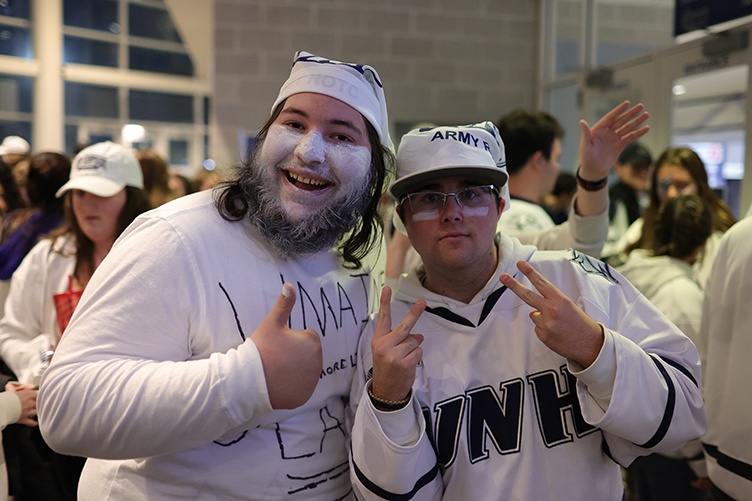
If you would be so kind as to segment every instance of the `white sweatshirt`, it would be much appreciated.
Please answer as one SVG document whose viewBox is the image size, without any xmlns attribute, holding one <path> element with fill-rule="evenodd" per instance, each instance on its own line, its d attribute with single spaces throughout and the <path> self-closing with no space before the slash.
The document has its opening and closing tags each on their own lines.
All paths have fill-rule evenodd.
<svg viewBox="0 0 752 501">
<path fill-rule="evenodd" d="M 703 389 L 708 415 L 708 431 L 702 439 L 708 466 L 709 476 L 713 483 L 730 496 L 741 501 L 752 501 L 752 404 L 749 398 L 750 384 L 752 380 L 752 364 L 749 357 L 752 352 L 752 310 L 749 301 L 752 296 L 752 218 L 747 217 L 730 228 L 721 241 L 705 292 L 698 346 L 703 361 L 704 383 Z"/>
<path fill-rule="evenodd" d="M 628 465 L 635 457 L 657 451 L 672 451 L 704 432 L 706 423 L 701 393 L 699 357 L 694 345 L 619 274 L 600 262 L 575 251 L 539 251 L 501 234 L 499 264 L 493 277 L 468 305 L 425 290 L 415 270 L 402 279 L 392 305 L 392 319 L 402 319 L 417 298 L 424 298 L 429 305 L 411 331 L 424 334 L 422 363 L 418 366 L 410 406 L 395 412 L 376 412 L 365 391 L 372 364 L 370 343 L 374 323 L 369 323 L 359 346 L 360 363 L 350 399 L 355 418 L 352 434 L 351 476 L 360 499 L 403 499 L 426 500 L 493 499 L 519 501 L 551 499 L 621 500 L 623 488 L 619 465 Z M 596 361 L 587 370 L 549 350 L 537 337 L 529 315 L 531 308 L 499 283 L 498 276 L 506 271 L 533 289 L 514 264 L 524 258 L 605 328 L 605 343 Z"/>
<path fill-rule="evenodd" d="M 332 250 L 298 260 L 285 260 L 262 240 L 247 221 L 229 223 L 220 216 L 208 191 L 178 199 L 139 217 L 122 235 L 92 278 L 42 380 L 38 405 L 41 430 L 49 445 L 61 453 L 89 456 L 78 488 L 81 501 L 106 499 L 141 500 L 187 499 L 320 500 L 345 499 L 351 494 L 346 451 L 345 407 L 354 370 L 358 335 L 375 301 L 371 276 L 360 270 L 345 270 Z M 284 281 L 294 285 L 298 299 L 289 322 L 293 329 L 312 328 L 321 335 L 324 368 L 318 386 L 307 403 L 292 411 L 272 411 L 259 352 L 249 338 L 276 301 Z"/>
</svg>

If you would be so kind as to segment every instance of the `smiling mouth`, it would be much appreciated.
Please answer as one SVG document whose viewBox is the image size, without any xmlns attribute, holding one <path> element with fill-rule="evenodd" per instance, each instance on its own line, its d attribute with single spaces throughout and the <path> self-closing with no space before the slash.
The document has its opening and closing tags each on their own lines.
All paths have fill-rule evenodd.
<svg viewBox="0 0 752 501">
<path fill-rule="evenodd" d="M 332 185 L 332 183 L 327 181 L 309 178 L 289 171 L 284 171 L 287 181 L 294 186 L 300 189 L 308 191 L 320 191 L 325 189 Z"/>
</svg>

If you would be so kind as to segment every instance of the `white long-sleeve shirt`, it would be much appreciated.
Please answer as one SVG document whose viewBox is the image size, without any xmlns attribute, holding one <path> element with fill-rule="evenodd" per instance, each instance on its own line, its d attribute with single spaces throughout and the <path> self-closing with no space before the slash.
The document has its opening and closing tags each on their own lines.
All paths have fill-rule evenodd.
<svg viewBox="0 0 752 501">
<path fill-rule="evenodd" d="M 741 501 L 752 501 L 752 405 L 749 398 L 749 389 L 752 382 L 752 365 L 749 360 L 752 349 L 752 308 L 748 305 L 752 290 L 752 218 L 747 217 L 730 228 L 721 240 L 705 292 L 698 348 L 703 361 L 704 383 L 703 389 L 708 415 L 708 431 L 702 439 L 710 478 L 714 484 L 728 495 Z"/>
<path fill-rule="evenodd" d="M 550 215 L 539 205 L 529 201 L 515 198 L 510 201 L 509 206 L 502 214 L 497 227 L 498 231 L 504 234 L 518 239 L 524 244 L 531 244 L 542 250 L 563 250 L 569 248 L 574 249 L 594 257 L 600 257 L 608 232 L 608 209 L 597 215 L 584 217 L 576 214 L 575 206 L 577 197 L 575 196 L 570 206 L 568 220 L 561 224 L 556 225 Z"/>
<path fill-rule="evenodd" d="M 574 251 L 543 252 L 502 235 L 499 246 L 499 264 L 492 278 L 468 305 L 425 290 L 415 270 L 401 280 L 392 302 L 391 319 L 402 319 L 419 297 L 429 304 L 411 332 L 424 334 L 422 363 L 418 366 L 410 405 L 396 412 L 377 412 L 365 391 L 373 364 L 370 344 L 374 325 L 370 322 L 360 342 L 358 371 L 350 398 L 354 422 L 352 433 L 351 477 L 360 499 L 400 499 L 410 493 L 415 500 L 497 499 L 523 501 L 549 499 L 575 499 L 620 500 L 624 491 L 619 465 L 628 465 L 638 455 L 674 450 L 704 432 L 706 423 L 700 387 L 700 365 L 696 347 L 628 282 L 604 264 Z M 529 314 L 532 308 L 498 282 L 499 275 L 507 271 L 534 291 L 534 287 L 516 268 L 515 262 L 525 259 L 604 328 L 604 345 L 596 361 L 587 370 L 549 350 L 536 336 Z"/>
<path fill-rule="evenodd" d="M 354 370 L 358 335 L 374 301 L 371 276 L 364 271 L 344 269 L 335 252 L 325 252 L 300 260 L 285 260 L 262 240 L 247 221 L 229 223 L 220 216 L 208 191 L 171 202 L 139 217 L 117 241 L 92 278 L 42 380 L 38 403 L 41 431 L 51 447 L 63 453 L 90 457 L 80 479 L 79 500 L 119 499 L 316 500 L 346 499 L 351 492 L 347 469 L 345 407 Z M 313 328 L 321 337 L 324 369 L 314 393 L 305 405 L 290 411 L 272 411 L 259 352 L 249 337 L 273 307 L 285 281 L 294 285 L 298 298 L 289 322 L 293 329 Z"/>
</svg>

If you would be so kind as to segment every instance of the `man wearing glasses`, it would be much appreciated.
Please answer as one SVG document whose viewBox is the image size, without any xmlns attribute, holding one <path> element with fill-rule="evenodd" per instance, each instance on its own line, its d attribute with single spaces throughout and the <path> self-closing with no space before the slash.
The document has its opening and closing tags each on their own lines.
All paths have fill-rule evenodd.
<svg viewBox="0 0 752 501">
<path fill-rule="evenodd" d="M 700 359 L 693 344 L 620 275 L 601 262 L 576 251 L 541 251 L 495 230 L 508 201 L 504 146 L 492 122 L 471 125 L 414 130 L 403 137 L 397 156 L 397 179 L 390 189 L 398 202 L 399 228 L 404 229 L 423 262 L 401 278 L 394 293 L 387 287 L 382 291 L 379 314 L 366 327 L 358 349 L 359 361 L 349 403 L 353 414 L 351 476 L 358 499 L 503 499 L 507 500 L 570 499 L 621 500 L 624 493 L 619 465 L 628 465 L 636 456 L 675 449 L 704 433 L 706 422 L 700 389 Z M 589 130 L 594 148 L 602 147 L 615 157 L 626 144 L 644 132 L 639 119 L 620 110 Z M 618 133 L 603 124 L 621 122 Z"/>
</svg>

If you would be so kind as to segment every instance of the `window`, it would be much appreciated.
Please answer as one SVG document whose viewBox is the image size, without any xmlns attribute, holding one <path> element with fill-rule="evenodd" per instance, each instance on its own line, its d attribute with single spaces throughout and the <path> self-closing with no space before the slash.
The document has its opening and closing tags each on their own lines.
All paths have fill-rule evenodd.
<svg viewBox="0 0 752 501">
<path fill-rule="evenodd" d="M 118 0 L 64 0 L 63 9 L 64 25 L 114 33 L 120 33 L 120 26 L 118 16 Z"/>
<path fill-rule="evenodd" d="M 32 108 L 33 79 L 30 77 L 23 77 L 4 75 L 0 75 L 0 112 L 11 112 L 32 113 Z"/>
<path fill-rule="evenodd" d="M 29 28 L 0 24 L 0 54 L 2 55 L 19 57 L 29 59 L 33 57 L 33 51 L 31 43 Z"/>
<path fill-rule="evenodd" d="M 112 118 L 118 118 L 118 92 L 117 88 L 99 86 L 70 82 L 65 82 L 65 114 L 72 116 L 89 117 Z"/>
<path fill-rule="evenodd" d="M 64 36 L 64 63 L 70 63 L 85 64 L 110 67 L 118 67 L 118 48 L 117 44 L 71 36 Z"/>
<path fill-rule="evenodd" d="M 194 121 L 193 104 L 193 96 L 189 95 L 172 94 L 135 90 L 131 90 L 129 96 L 129 115 L 130 119 L 136 121 L 140 120 L 170 122 L 192 123 Z"/>
</svg>

